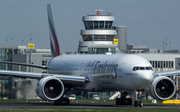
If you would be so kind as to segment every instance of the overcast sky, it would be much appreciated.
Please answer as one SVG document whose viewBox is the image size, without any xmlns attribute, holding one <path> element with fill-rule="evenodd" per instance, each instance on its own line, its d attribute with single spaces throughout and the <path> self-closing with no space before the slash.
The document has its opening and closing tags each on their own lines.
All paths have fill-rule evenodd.
<svg viewBox="0 0 180 112">
<path fill-rule="evenodd" d="M 168 43 L 171 41 L 171 49 L 180 49 L 180 0 L 1 0 L 0 3 L 0 47 L 6 46 L 5 41 L 8 36 L 8 41 L 7 45 L 12 47 L 12 42 L 11 38 L 14 37 L 14 45 L 22 45 L 22 40 L 24 41 L 24 45 L 27 45 L 30 41 L 30 34 L 31 32 L 32 42 L 35 43 L 35 48 L 37 49 L 41 48 L 46 49 L 50 48 L 49 45 L 49 33 L 47 15 L 47 4 L 51 5 L 53 15 L 57 34 L 60 45 L 61 52 L 73 51 L 71 52 L 77 51 L 78 45 L 78 41 L 83 39 L 80 34 L 80 30 L 85 28 L 82 21 L 82 16 L 86 16 L 88 14 L 97 14 L 92 10 L 97 9 L 102 9 L 105 11 L 103 13 L 111 11 L 115 17 L 115 22 L 112 24 L 115 26 L 127 26 L 127 41 L 129 44 L 140 45 L 145 45 L 150 48 L 155 48 L 162 49 L 163 43 L 162 45 L 163 38 L 164 40 L 167 35 Z"/>
</svg>

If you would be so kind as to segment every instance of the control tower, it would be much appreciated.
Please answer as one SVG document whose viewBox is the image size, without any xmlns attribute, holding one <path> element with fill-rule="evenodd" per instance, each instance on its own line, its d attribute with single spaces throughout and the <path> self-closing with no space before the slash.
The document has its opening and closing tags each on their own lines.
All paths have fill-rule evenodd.
<svg viewBox="0 0 180 112">
<path fill-rule="evenodd" d="M 120 48 L 120 43 L 123 42 L 123 47 L 121 43 L 121 47 L 125 50 L 127 49 L 127 27 L 125 27 L 119 28 L 122 26 L 114 27 L 112 25 L 115 20 L 114 15 L 113 17 L 111 13 L 109 13 L 105 15 L 101 15 L 101 12 L 104 10 L 93 10 L 98 12 L 97 13 L 96 15 L 91 15 L 83 16 L 82 19 L 83 23 L 84 21 L 85 30 L 81 30 L 80 35 L 81 33 L 83 41 L 80 41 L 79 44 L 78 52 L 80 53 L 97 54 L 105 54 L 106 52 L 110 52 L 113 54 L 117 53 L 115 52 L 119 52 L 123 49 Z M 121 31 L 117 31 L 121 29 L 125 33 L 120 33 Z M 124 38 L 120 39 L 120 38 L 120 34 Z M 118 41 L 120 40 L 122 41 Z"/>
</svg>

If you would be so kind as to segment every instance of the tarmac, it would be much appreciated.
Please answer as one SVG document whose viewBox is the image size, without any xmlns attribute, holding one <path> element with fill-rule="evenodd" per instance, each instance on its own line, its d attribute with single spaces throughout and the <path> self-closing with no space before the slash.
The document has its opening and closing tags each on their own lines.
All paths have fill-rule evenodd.
<svg viewBox="0 0 180 112">
<path fill-rule="evenodd" d="M 9 102 L 3 101 L 1 101 L 0 104 L 0 109 L 2 110 L 6 109 L 5 110 L 21 108 L 30 108 L 28 107 L 35 109 L 41 107 L 43 108 L 47 107 L 59 107 L 74 108 L 72 107 L 79 108 L 138 108 L 140 107 L 134 107 L 134 105 L 115 105 L 115 103 L 82 103 L 70 102 L 72 103 L 68 106 L 58 105 L 60 106 L 54 106 L 53 103 L 54 102 L 16 102 L 12 101 L 14 102 L 8 101 Z M 173 104 L 167 105 L 169 104 L 144 104 L 144 106 L 140 108 L 179 108 L 180 108 L 180 105 Z"/>
</svg>

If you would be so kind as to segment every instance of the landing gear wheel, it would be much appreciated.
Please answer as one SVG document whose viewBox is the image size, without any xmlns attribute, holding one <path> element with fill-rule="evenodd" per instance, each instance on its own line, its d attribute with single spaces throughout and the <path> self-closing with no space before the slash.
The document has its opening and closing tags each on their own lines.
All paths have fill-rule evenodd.
<svg viewBox="0 0 180 112">
<path fill-rule="evenodd" d="M 120 105 L 119 98 L 117 98 L 116 101 L 116 105 Z"/>
<path fill-rule="evenodd" d="M 126 98 L 127 94 L 127 92 L 121 92 L 121 98 L 117 98 L 116 101 L 116 105 L 132 105 L 132 99 L 130 98 Z"/>
<path fill-rule="evenodd" d="M 55 107 L 57 105 L 59 105 L 59 100 L 55 100 L 54 103 Z"/>
<path fill-rule="evenodd" d="M 134 103 L 134 107 L 139 107 L 137 106 L 142 107 L 143 107 L 143 102 L 141 101 L 135 101 Z"/>
<path fill-rule="evenodd" d="M 54 101 L 54 105 L 70 105 L 70 100 L 67 98 L 60 98 L 62 99 L 57 99 L 59 100 Z"/>
<path fill-rule="evenodd" d="M 117 98 L 116 101 L 116 105 L 122 105 L 123 104 L 123 100 L 121 98 Z"/>
<path fill-rule="evenodd" d="M 138 106 L 138 102 L 136 100 L 134 103 L 134 107 L 137 107 Z"/>
<path fill-rule="evenodd" d="M 127 102 L 128 100 L 128 105 L 132 105 L 132 99 L 130 98 L 126 98 Z"/>
<path fill-rule="evenodd" d="M 132 99 L 130 98 L 124 98 L 126 99 L 121 98 L 117 98 L 116 101 L 116 105 L 132 105 Z"/>
<path fill-rule="evenodd" d="M 141 101 L 139 101 L 139 105 L 138 103 L 139 107 L 143 107 L 143 102 Z"/>
</svg>

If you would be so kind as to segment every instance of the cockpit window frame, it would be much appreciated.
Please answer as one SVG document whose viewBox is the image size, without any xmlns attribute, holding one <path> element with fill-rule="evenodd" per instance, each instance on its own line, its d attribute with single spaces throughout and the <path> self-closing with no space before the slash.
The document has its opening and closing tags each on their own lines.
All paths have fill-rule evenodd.
<svg viewBox="0 0 180 112">
<path fill-rule="evenodd" d="M 150 67 L 145 67 L 146 70 L 151 70 Z"/>
<path fill-rule="evenodd" d="M 139 71 L 140 70 L 145 70 L 145 67 L 140 67 Z"/>
<path fill-rule="evenodd" d="M 132 70 L 134 71 L 141 70 L 152 70 L 153 72 L 153 68 L 150 66 L 142 67 L 144 66 L 134 66 Z"/>
</svg>

